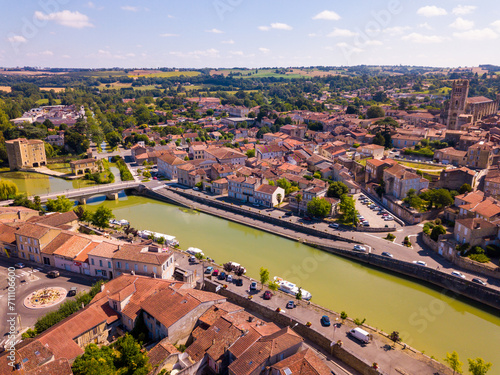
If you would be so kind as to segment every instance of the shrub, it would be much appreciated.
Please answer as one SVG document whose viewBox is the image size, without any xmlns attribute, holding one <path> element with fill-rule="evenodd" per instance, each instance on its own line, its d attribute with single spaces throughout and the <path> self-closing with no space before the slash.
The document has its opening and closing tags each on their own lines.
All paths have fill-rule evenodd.
<svg viewBox="0 0 500 375">
<path fill-rule="evenodd" d="M 470 254 L 472 255 L 468 255 L 468 258 L 472 260 L 476 261 L 480 263 L 487 263 L 491 260 L 484 254 Z"/>
<path fill-rule="evenodd" d="M 363 320 L 356 318 L 353 321 L 356 325 L 361 326 L 366 320 L 366 318 L 361 319 Z"/>
<path fill-rule="evenodd" d="M 394 234 L 390 233 L 388 233 L 386 237 L 383 239 L 385 239 L 392 242 L 395 238 L 396 238 Z"/>
</svg>

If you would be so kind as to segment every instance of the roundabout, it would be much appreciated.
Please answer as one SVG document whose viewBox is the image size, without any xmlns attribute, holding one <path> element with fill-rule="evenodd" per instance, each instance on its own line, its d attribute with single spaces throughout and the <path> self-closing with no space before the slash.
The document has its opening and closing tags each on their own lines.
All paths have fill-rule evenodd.
<svg viewBox="0 0 500 375">
<path fill-rule="evenodd" d="M 31 309 L 39 309 L 51 307 L 60 303 L 65 299 L 67 294 L 67 290 L 63 288 L 59 287 L 48 287 L 46 288 L 38 289 L 27 296 L 24 300 L 24 307 Z"/>
</svg>

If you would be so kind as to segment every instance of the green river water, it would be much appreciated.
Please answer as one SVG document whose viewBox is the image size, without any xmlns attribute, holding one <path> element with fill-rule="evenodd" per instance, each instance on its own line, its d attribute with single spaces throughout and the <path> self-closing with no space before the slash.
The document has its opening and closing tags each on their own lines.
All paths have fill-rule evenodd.
<svg viewBox="0 0 500 375">
<path fill-rule="evenodd" d="M 481 357 L 494 364 L 489 374 L 500 374 L 500 316 L 496 311 L 461 298 L 457 298 L 450 292 L 368 267 L 287 239 L 222 219 L 142 197 L 122 195 L 119 201 L 96 201 L 88 204 L 88 208 L 95 209 L 100 203 L 112 209 L 117 219 L 127 219 L 135 229 L 145 229 L 176 236 L 182 248 L 193 246 L 202 249 L 205 254 L 221 264 L 227 261 L 235 261 L 246 267 L 248 276 L 258 279 L 260 267 L 268 268 L 271 276 L 280 276 L 301 286 L 313 294 L 312 301 L 338 312 L 344 310 L 352 318 L 366 318 L 366 323 L 388 332 L 398 330 L 406 343 L 439 360 L 444 359 L 446 352 L 457 351 L 464 364 L 464 370 L 468 369 L 467 358 Z M 76 188 L 75 183 L 54 178 L 36 179 L 12 179 L 0 173 L 2 178 L 23 182 L 18 190 L 40 195 L 49 188 L 50 192 Z"/>
</svg>

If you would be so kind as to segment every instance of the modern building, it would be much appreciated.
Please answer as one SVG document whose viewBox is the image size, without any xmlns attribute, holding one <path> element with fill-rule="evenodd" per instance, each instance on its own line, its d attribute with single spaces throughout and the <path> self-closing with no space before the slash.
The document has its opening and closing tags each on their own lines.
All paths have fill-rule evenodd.
<svg viewBox="0 0 500 375">
<path fill-rule="evenodd" d="M 46 157 L 44 141 L 32 139 L 28 140 L 24 138 L 20 138 L 12 140 L 5 141 L 7 154 L 9 162 L 9 166 L 11 170 L 17 170 L 27 168 L 33 168 L 47 165 L 46 164 Z"/>
</svg>

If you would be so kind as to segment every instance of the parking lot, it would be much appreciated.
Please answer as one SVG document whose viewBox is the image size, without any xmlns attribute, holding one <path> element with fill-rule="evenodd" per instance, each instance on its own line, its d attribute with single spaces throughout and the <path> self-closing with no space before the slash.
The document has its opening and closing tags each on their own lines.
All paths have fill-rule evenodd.
<svg viewBox="0 0 500 375">
<path fill-rule="evenodd" d="M 369 208 L 368 204 L 364 204 L 360 198 L 365 196 L 362 194 L 357 194 L 353 196 L 356 202 L 356 209 L 363 218 L 369 223 L 369 227 L 382 228 L 386 226 L 391 227 L 401 227 L 396 221 L 392 220 L 384 220 L 384 216 L 377 213 L 380 211 Z M 379 206 L 374 202 L 369 199 L 367 201 L 371 202 L 377 207 L 383 210 L 383 207 Z M 387 216 L 394 217 L 389 212 Z"/>
</svg>

